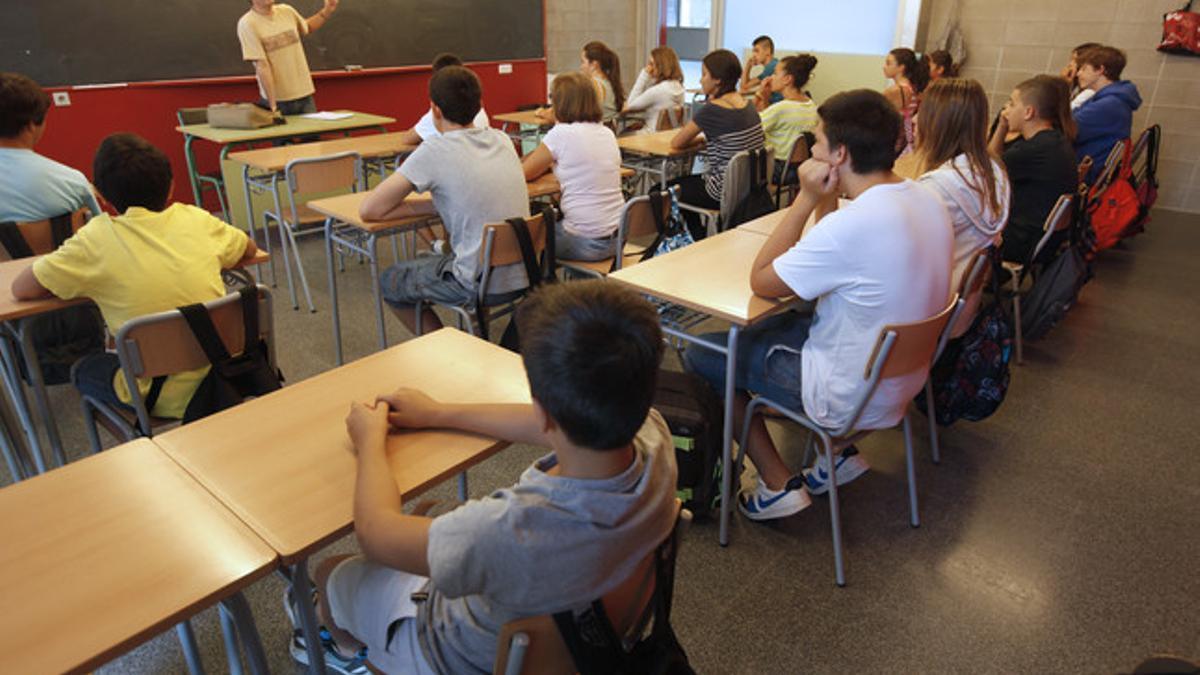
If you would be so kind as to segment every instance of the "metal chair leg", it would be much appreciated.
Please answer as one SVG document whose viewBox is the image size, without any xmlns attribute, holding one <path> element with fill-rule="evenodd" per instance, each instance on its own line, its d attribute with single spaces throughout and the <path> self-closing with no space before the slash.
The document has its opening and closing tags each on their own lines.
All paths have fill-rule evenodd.
<svg viewBox="0 0 1200 675">
<path fill-rule="evenodd" d="M 933 394 L 932 381 L 930 377 L 925 384 L 925 392 L 931 451 L 932 460 L 934 464 L 940 464 L 940 453 L 935 403 Z"/>
<path fill-rule="evenodd" d="M 912 440 L 910 415 L 906 412 L 903 419 L 903 427 L 905 443 L 905 452 L 910 509 L 910 525 L 915 528 L 920 527 L 916 486 L 915 465 Z"/>
<path fill-rule="evenodd" d="M 242 675 L 243 671 L 238 644 L 236 628 L 232 617 L 223 604 L 218 604 L 217 608 L 226 652 L 230 675 Z"/>
<path fill-rule="evenodd" d="M 81 404 L 85 428 L 92 454 L 96 454 L 100 452 L 102 448 L 97 425 L 96 416 L 96 412 L 90 402 L 86 397 L 81 397 Z"/>
<path fill-rule="evenodd" d="M 1014 313 L 1014 324 L 1016 355 L 1016 361 L 1018 365 L 1023 365 L 1023 340 L 1021 324 L 1020 295 L 1014 291 L 1013 301 Z"/>
<path fill-rule="evenodd" d="M 844 587 L 846 583 L 845 578 L 840 515 L 840 508 L 836 472 L 831 470 L 829 485 L 829 499 L 831 524 L 835 563 L 835 582 L 840 587 Z M 819 437 L 831 469 L 836 466 L 832 439 L 826 434 L 820 432 Z"/>
<path fill-rule="evenodd" d="M 290 247 L 294 257 L 296 270 L 303 293 L 310 312 L 314 314 L 316 310 L 312 298 L 311 293 L 301 259 L 297 240 L 294 232 L 289 225 L 286 229 Z"/>
<path fill-rule="evenodd" d="M 460 501 L 467 501 L 468 497 L 468 480 L 467 473 L 465 470 L 459 474 L 458 481 L 458 494 Z"/>
<path fill-rule="evenodd" d="M 193 631 L 188 621 L 184 621 L 176 625 L 176 631 L 179 638 L 184 655 L 190 675 L 203 675 L 204 671 Z"/>
</svg>

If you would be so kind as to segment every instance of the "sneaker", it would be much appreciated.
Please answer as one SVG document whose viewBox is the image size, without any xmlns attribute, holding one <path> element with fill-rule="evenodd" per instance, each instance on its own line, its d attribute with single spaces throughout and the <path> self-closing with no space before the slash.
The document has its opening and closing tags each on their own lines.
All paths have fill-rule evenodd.
<svg viewBox="0 0 1200 675">
<path fill-rule="evenodd" d="M 370 675 L 370 671 L 366 665 L 367 651 L 365 647 L 352 657 L 347 657 L 341 654 L 334 645 L 332 638 L 323 627 L 320 632 L 320 638 L 327 672 L 339 673 L 343 675 Z M 297 628 L 288 647 L 292 658 L 300 664 L 307 666 L 309 662 L 305 638 L 302 631 Z"/>
<path fill-rule="evenodd" d="M 793 515 L 808 507 L 812 503 L 809 495 L 804 491 L 802 481 L 795 477 L 780 491 L 770 490 L 759 478 L 756 488 L 743 490 L 739 495 L 738 502 L 739 511 L 751 520 L 762 521 L 781 518 Z"/>
<path fill-rule="evenodd" d="M 839 487 L 851 482 L 869 470 L 869 465 L 859 454 L 855 446 L 849 446 L 837 457 L 835 470 L 837 483 Z M 809 493 L 818 495 L 827 492 L 829 488 L 829 471 L 828 462 L 825 455 L 819 454 L 813 466 L 803 471 L 804 478 Z"/>
</svg>

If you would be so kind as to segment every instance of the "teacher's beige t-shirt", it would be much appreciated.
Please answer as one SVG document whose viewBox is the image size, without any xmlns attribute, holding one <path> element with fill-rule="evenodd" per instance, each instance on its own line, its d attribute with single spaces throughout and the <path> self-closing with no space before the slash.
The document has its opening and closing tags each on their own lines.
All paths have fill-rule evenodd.
<svg viewBox="0 0 1200 675">
<path fill-rule="evenodd" d="M 312 95 L 315 90 L 301 41 L 302 36 L 308 34 L 308 27 L 304 18 L 289 5 L 275 4 L 269 17 L 257 13 L 251 9 L 244 14 L 238 22 L 237 29 L 244 60 L 249 61 L 265 60 L 269 64 L 274 79 L 277 101 L 290 101 Z M 260 82 L 260 95 L 266 100 L 266 94 Z"/>
</svg>

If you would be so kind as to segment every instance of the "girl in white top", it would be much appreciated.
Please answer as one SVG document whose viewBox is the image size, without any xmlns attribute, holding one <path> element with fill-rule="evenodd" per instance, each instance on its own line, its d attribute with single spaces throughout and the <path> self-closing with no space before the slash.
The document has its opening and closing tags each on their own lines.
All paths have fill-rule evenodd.
<svg viewBox="0 0 1200 675">
<path fill-rule="evenodd" d="M 581 53 L 581 71 L 592 77 L 600 95 L 602 111 L 602 121 L 607 123 L 613 121 L 624 106 L 626 98 L 625 91 L 621 81 L 620 64 L 618 55 L 601 41 L 593 41 L 586 44 Z"/>
<path fill-rule="evenodd" d="M 624 106 L 624 113 L 643 112 L 644 126 L 636 133 L 652 133 L 658 130 L 658 121 L 661 113 L 668 110 L 673 117 L 677 112 L 681 114 L 684 97 L 683 76 L 677 55 L 671 47 L 661 46 L 652 50 L 647 65 L 639 74 Z M 682 126 L 683 119 L 674 119 L 674 126 Z"/>
<path fill-rule="evenodd" d="M 563 215 L 556 224 L 556 256 L 565 260 L 595 261 L 615 256 L 616 234 L 624 201 L 620 183 L 620 153 L 614 133 L 601 123 L 602 114 L 596 89 L 588 76 L 577 71 L 556 75 L 551 88 L 552 110 L 556 123 L 535 150 L 523 159 L 526 180 L 532 180 L 552 169 L 561 186 L 561 203 Z"/>
<path fill-rule="evenodd" d="M 967 263 L 976 251 L 997 244 L 1009 216 L 1010 186 L 1002 165 L 989 154 L 986 133 L 988 119 L 988 101 L 982 86 L 974 79 L 942 78 L 930 85 L 923 95 L 917 149 L 923 173 L 917 181 L 934 191 L 947 207 L 954 229 L 954 253 L 951 289 L 958 288 Z"/>
</svg>

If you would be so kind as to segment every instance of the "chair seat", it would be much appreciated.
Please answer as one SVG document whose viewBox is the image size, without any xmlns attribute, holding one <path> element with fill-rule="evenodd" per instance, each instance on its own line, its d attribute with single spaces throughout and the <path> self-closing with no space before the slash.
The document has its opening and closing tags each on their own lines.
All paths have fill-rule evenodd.
<svg viewBox="0 0 1200 675">
<path fill-rule="evenodd" d="M 612 257 L 597 261 L 560 260 L 559 263 L 565 267 L 600 276 L 605 276 L 610 272 L 615 261 L 615 258 Z"/>
<path fill-rule="evenodd" d="M 130 429 L 138 430 L 138 420 L 135 412 L 123 406 L 105 406 L 105 410 L 110 411 L 121 417 Z M 118 428 L 107 415 L 96 415 L 96 422 L 103 427 L 115 438 L 121 438 L 125 436 L 127 430 Z M 174 424 L 178 424 L 181 420 L 151 416 L 150 421 L 152 431 Z"/>
</svg>

